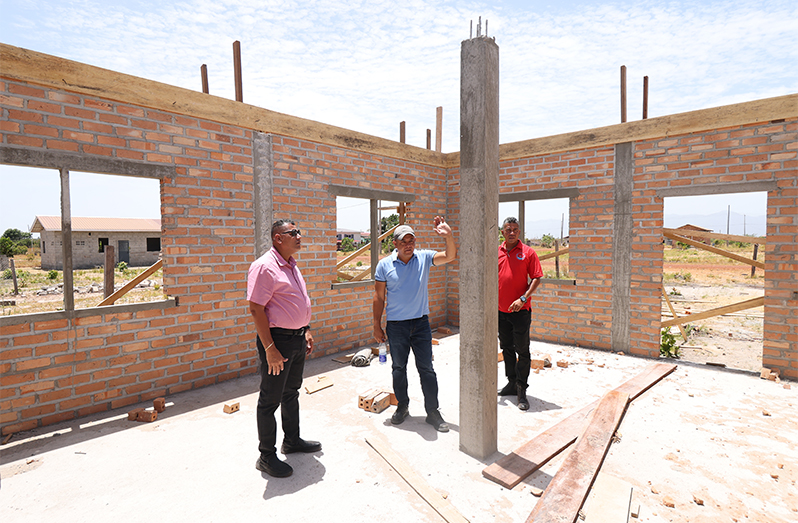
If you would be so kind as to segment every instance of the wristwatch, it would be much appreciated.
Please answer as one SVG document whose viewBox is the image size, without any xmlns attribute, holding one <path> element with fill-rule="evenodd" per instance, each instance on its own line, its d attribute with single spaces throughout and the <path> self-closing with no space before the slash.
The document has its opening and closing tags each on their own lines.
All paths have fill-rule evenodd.
<svg viewBox="0 0 798 523">
<path fill-rule="evenodd" d="M 522 295 L 519 299 L 523 302 L 521 303 L 526 303 L 527 301 L 527 299 L 525 295 Z"/>
</svg>

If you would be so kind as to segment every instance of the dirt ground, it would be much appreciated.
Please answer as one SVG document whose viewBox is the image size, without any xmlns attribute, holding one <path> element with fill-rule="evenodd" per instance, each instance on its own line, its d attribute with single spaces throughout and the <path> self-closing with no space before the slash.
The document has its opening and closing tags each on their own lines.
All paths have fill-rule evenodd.
<svg viewBox="0 0 798 523">
<path fill-rule="evenodd" d="M 681 334 L 677 336 L 680 347 L 680 358 L 690 362 L 720 364 L 730 368 L 759 372 L 762 365 L 764 307 L 758 307 L 739 312 L 692 322 L 693 328 L 686 343 L 682 342 Z M 690 272 L 690 282 L 676 280 L 666 281 L 664 287 L 678 316 L 696 313 L 750 299 L 764 296 L 764 281 L 761 270 L 751 279 L 749 269 L 739 264 L 697 266 L 693 264 L 666 264 L 664 273 Z M 663 298 L 662 305 L 663 319 L 669 319 L 671 315 Z M 674 325 L 670 331 L 676 335 L 679 331 Z"/>
</svg>

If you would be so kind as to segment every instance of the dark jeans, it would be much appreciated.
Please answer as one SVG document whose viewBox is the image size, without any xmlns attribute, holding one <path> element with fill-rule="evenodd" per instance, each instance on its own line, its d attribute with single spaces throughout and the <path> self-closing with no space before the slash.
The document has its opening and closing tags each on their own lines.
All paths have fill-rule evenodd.
<svg viewBox="0 0 798 523">
<path fill-rule="evenodd" d="M 272 330 L 271 334 L 276 347 L 286 360 L 282 373 L 275 375 L 268 375 L 268 365 L 263 344 L 258 336 L 256 344 L 260 360 L 261 383 L 256 413 L 260 454 L 265 456 L 276 453 L 276 424 L 275 413 L 279 405 L 281 409 L 281 419 L 285 442 L 296 443 L 299 439 L 299 390 L 302 384 L 304 366 L 306 351 L 306 341 L 304 336 L 277 334 Z"/>
<path fill-rule="evenodd" d="M 420 378 L 422 390 L 424 397 L 425 410 L 429 413 L 438 409 L 438 387 L 437 378 L 432 363 L 432 336 L 427 315 L 420 318 L 400 321 L 387 321 L 386 332 L 390 346 L 390 351 L 392 362 L 392 374 L 394 391 L 399 406 L 409 406 L 407 367 L 409 354 L 412 349 Z"/>
<path fill-rule="evenodd" d="M 500 347 L 502 351 L 505 368 L 505 373 L 510 383 L 515 383 L 527 389 L 530 370 L 529 332 L 531 321 L 531 310 L 521 310 L 514 313 L 506 313 L 499 310 L 498 326 Z"/>
</svg>

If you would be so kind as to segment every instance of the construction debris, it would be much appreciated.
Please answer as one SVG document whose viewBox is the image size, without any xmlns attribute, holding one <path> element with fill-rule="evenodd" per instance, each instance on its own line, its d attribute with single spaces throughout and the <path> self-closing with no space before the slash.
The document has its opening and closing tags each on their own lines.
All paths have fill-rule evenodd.
<svg viewBox="0 0 798 523">
<path fill-rule="evenodd" d="M 166 407 L 165 402 L 165 398 L 163 397 L 158 397 L 160 398 L 155 398 L 153 401 L 153 408 L 159 413 L 160 413 L 164 411 Z"/>
<path fill-rule="evenodd" d="M 305 385 L 305 389 L 307 394 L 312 394 L 318 391 L 329 387 L 333 385 L 333 381 L 329 377 L 325 376 L 319 376 L 314 381 L 312 377 L 305 381 L 311 381 L 311 383 Z"/>
<path fill-rule="evenodd" d="M 136 418 L 136 421 L 143 422 L 152 422 L 157 419 L 158 413 L 154 410 L 149 410 L 141 409 Z"/>
<path fill-rule="evenodd" d="M 371 349 L 367 348 L 361 350 L 357 352 L 351 360 L 351 365 L 358 367 L 363 367 L 369 365 L 371 360 L 374 356 Z"/>
<path fill-rule="evenodd" d="M 336 357 L 337 358 L 332 358 L 332 361 L 343 364 L 349 364 L 355 355 L 354 353 L 353 353 L 342 356 Z"/>
<path fill-rule="evenodd" d="M 223 408 L 224 413 L 231 414 L 238 411 L 240 409 L 240 405 L 238 401 L 235 403 L 229 404 L 225 404 Z"/>
<path fill-rule="evenodd" d="M 137 408 L 128 412 L 128 419 L 129 421 L 133 421 L 137 420 L 138 416 L 138 414 L 145 410 L 142 408 Z"/>
<path fill-rule="evenodd" d="M 703 506 L 704 504 L 704 500 L 700 497 L 695 494 L 693 494 L 693 499 L 696 504 L 699 505 Z"/>
<path fill-rule="evenodd" d="M 569 364 L 569 362 L 564 360 L 558 360 L 557 362 L 557 366 L 563 368 L 568 368 Z"/>
<path fill-rule="evenodd" d="M 670 508 L 675 508 L 675 502 L 671 497 L 666 495 L 663 498 L 662 504 Z"/>
<path fill-rule="evenodd" d="M 452 330 L 446 327 L 438 327 L 437 330 L 437 332 L 448 336 L 452 334 Z"/>
</svg>

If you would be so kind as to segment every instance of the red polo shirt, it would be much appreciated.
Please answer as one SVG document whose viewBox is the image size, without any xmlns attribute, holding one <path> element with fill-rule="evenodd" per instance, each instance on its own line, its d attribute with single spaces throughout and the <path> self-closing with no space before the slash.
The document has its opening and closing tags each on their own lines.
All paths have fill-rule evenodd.
<svg viewBox="0 0 798 523">
<path fill-rule="evenodd" d="M 498 267 L 499 311 L 508 312 L 511 304 L 525 293 L 529 287 L 529 279 L 542 278 L 543 273 L 539 259 L 535 251 L 520 241 L 508 252 L 506 248 L 506 242 L 502 243 L 498 250 Z M 521 309 L 530 309 L 530 303 L 526 302 Z"/>
</svg>

